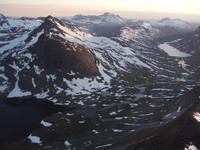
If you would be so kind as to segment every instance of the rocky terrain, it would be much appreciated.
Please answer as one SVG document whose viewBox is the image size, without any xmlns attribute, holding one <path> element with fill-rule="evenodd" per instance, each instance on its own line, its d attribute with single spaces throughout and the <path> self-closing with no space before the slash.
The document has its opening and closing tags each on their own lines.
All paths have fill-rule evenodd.
<svg viewBox="0 0 200 150">
<path fill-rule="evenodd" d="M 199 147 L 198 138 L 196 134 L 188 135 L 189 130 L 186 128 L 191 126 L 190 120 L 195 123 L 192 127 L 192 134 L 198 131 L 198 124 L 195 120 L 195 117 L 191 115 L 191 109 L 195 109 L 198 117 L 198 105 L 199 93 L 198 87 L 190 92 L 189 91 L 200 84 L 199 76 L 200 72 L 198 65 L 194 65 L 194 63 L 199 64 L 198 60 L 194 59 L 197 53 L 193 53 L 193 49 L 192 44 L 188 44 L 191 51 L 186 51 L 181 44 L 175 44 L 177 41 L 169 41 L 161 46 L 162 39 L 172 35 L 167 35 L 154 23 L 142 21 L 134 22 L 128 21 L 117 15 L 106 13 L 99 16 L 86 16 L 80 15 L 69 18 L 65 17 L 58 19 L 51 16 L 44 18 L 14 18 L 1 15 L 0 20 L 0 64 L 0 99 L 15 98 L 13 97 L 43 99 L 74 109 L 60 112 L 53 115 L 45 119 L 47 126 L 30 132 L 30 134 L 22 140 L 1 144 L 2 149 L 10 148 L 27 149 L 133 149 L 163 149 L 156 144 L 157 140 L 163 143 L 173 137 L 177 139 L 174 129 L 180 126 L 180 136 L 187 137 L 178 141 L 178 147 L 174 146 L 176 140 L 170 140 L 164 147 L 177 150 L 193 144 Z M 174 20 L 165 19 L 160 22 L 160 26 L 166 29 L 169 27 L 162 25 L 174 21 L 175 30 L 183 29 L 183 23 L 187 24 L 187 30 L 190 25 L 180 20 Z M 179 51 L 183 50 L 187 55 L 170 55 L 165 50 L 168 45 L 176 47 Z M 187 44 L 188 38 L 198 44 L 198 28 L 193 35 L 182 40 Z M 173 132 L 163 137 L 166 131 L 172 128 Z M 188 122 L 187 126 L 182 128 L 185 121 Z M 98 28 L 102 32 L 98 32 Z"/>
</svg>

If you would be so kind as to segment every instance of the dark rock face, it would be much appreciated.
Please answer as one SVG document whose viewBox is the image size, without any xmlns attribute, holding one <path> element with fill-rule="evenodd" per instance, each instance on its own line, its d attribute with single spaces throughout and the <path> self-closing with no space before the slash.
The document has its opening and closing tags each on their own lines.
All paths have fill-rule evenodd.
<svg viewBox="0 0 200 150">
<path fill-rule="evenodd" d="M 3 14 L 0 14 L 0 26 L 2 26 L 4 24 L 10 25 L 9 24 L 6 18 Z"/>
<path fill-rule="evenodd" d="M 139 130 L 132 132 L 125 132 L 116 133 L 108 132 L 112 135 L 105 136 L 105 131 L 109 130 L 109 128 L 114 129 L 122 125 L 123 121 L 116 125 L 112 124 L 113 121 L 109 122 L 100 120 L 97 119 L 96 114 L 97 112 L 93 109 L 87 108 L 71 111 L 72 114 L 77 111 L 80 112 L 76 115 L 66 116 L 66 113 L 61 113 L 48 117 L 47 121 L 52 123 L 52 127 L 42 128 L 33 132 L 33 135 L 40 137 L 42 141 L 42 145 L 31 143 L 27 138 L 25 139 L 4 145 L 0 145 L 0 148 L 8 148 L 14 150 L 19 148 L 24 150 L 28 148 L 39 149 L 43 149 L 48 146 L 51 146 L 52 149 L 64 149 L 69 148 L 63 143 L 67 140 L 71 143 L 70 148 L 83 149 L 97 149 L 101 144 L 103 148 L 101 149 L 107 149 L 114 150 L 112 149 L 127 150 L 183 150 L 190 142 L 199 148 L 200 146 L 200 123 L 194 117 L 194 113 L 199 112 L 200 108 L 199 99 L 200 91 L 200 87 L 196 87 L 196 88 L 185 94 L 177 98 L 184 104 L 182 109 L 179 113 L 169 120 L 165 122 L 158 122 L 158 124 L 138 124 Z M 83 120 L 85 119 L 85 123 L 76 122 L 80 119 Z M 85 144 L 88 139 L 91 143 L 87 145 Z M 129 124 L 132 126 L 137 126 L 137 124 Z M 97 131 L 101 133 L 96 133 L 90 131 Z M 159 116 L 162 112 L 158 111 Z M 106 109 L 102 110 L 106 113 Z M 128 124 L 125 128 L 129 128 Z M 103 147 L 103 146 L 107 145 L 109 147 Z M 109 141 L 112 144 L 108 144 Z M 102 135 L 101 131 L 103 131 Z"/>
<path fill-rule="evenodd" d="M 156 150 L 160 149 L 165 150 L 183 150 L 186 146 L 186 145 L 191 143 L 198 147 L 200 147 L 200 134 L 199 136 L 200 128 L 200 122 L 197 121 L 194 117 L 194 113 L 196 112 L 200 112 L 200 102 L 199 104 L 200 87 L 198 87 L 181 97 L 183 101 L 187 101 L 191 103 L 189 105 L 188 103 L 188 108 L 178 117 L 170 122 L 162 126 L 150 128 L 146 130 L 136 133 L 138 134 L 134 137 L 142 140 L 132 140 L 136 142 L 136 143 L 131 146 L 130 146 L 126 149 L 149 150 Z"/>
<path fill-rule="evenodd" d="M 38 62 L 35 63 L 37 63 L 49 73 L 54 73 L 58 70 L 62 70 L 62 72 L 69 72 L 71 71 L 76 72 L 77 77 L 89 77 L 98 75 L 99 73 L 98 69 L 95 62 L 96 62 L 94 55 L 91 49 L 85 47 L 65 40 L 58 36 L 56 35 L 59 34 L 67 34 L 59 27 L 65 27 L 65 25 L 59 20 L 58 19 L 51 16 L 49 16 L 45 19 L 44 23 L 31 33 L 29 37 L 26 41 L 29 41 L 32 37 L 36 36 L 37 33 L 42 31 L 43 29 L 44 34 L 42 34 L 35 45 L 30 48 L 31 53 L 38 56 Z M 70 27 L 72 30 L 76 28 L 75 27 L 71 26 Z M 54 30 L 56 29 L 57 31 Z"/>
<path fill-rule="evenodd" d="M 200 35 L 200 27 L 198 27 L 195 32 L 196 35 L 197 33 L 199 37 Z"/>
<path fill-rule="evenodd" d="M 59 70 L 61 70 L 66 73 L 72 71 L 76 73 L 78 78 L 79 77 L 89 77 L 98 75 L 99 73 L 98 69 L 95 62 L 96 61 L 94 57 L 93 56 L 92 50 L 80 45 L 72 43 L 68 41 L 66 41 L 60 38 L 55 35 L 52 35 L 50 39 L 48 35 L 42 35 L 39 39 L 37 43 L 30 49 L 30 51 L 38 56 L 38 62 L 35 63 L 37 63 L 49 73 L 54 73 L 58 71 Z"/>
<path fill-rule="evenodd" d="M 96 65 L 96 60 L 94 54 L 91 49 L 68 41 L 56 35 L 59 34 L 68 34 L 60 28 L 65 26 L 60 20 L 51 16 L 48 16 L 45 20 L 43 24 L 33 31 L 27 39 L 26 42 L 30 41 L 33 37 L 37 35 L 38 32 L 44 32 L 39 38 L 36 44 L 30 48 L 30 50 L 32 54 L 37 56 L 38 57 L 37 62 L 34 62 L 37 64 L 41 66 L 41 68 L 44 68 L 47 73 L 54 73 L 58 71 L 59 70 L 61 70 L 66 73 L 71 71 L 76 73 L 76 77 L 89 77 L 98 75 L 99 73 L 98 69 Z M 70 27 L 71 30 L 76 29 L 76 27 L 69 24 L 67 24 L 67 27 Z"/>
</svg>

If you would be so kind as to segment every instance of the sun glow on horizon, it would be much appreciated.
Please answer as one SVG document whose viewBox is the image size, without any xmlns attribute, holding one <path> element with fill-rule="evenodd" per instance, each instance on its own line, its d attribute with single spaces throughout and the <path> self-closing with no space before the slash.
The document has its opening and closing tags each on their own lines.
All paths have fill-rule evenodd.
<svg viewBox="0 0 200 150">
<path fill-rule="evenodd" d="M 88 14 L 96 14 L 107 11 L 112 12 L 140 12 L 147 13 L 176 14 L 183 14 L 200 16 L 200 0 L 167 0 L 169 1 L 163 0 L 107 0 L 41 0 L 19 0 L 14 2 L 11 0 L 7 0 L 5 1 L 0 1 L 0 7 L 1 13 L 5 13 L 12 16 L 45 16 L 51 13 L 52 15 L 59 16 L 73 15 L 81 13 Z"/>
</svg>

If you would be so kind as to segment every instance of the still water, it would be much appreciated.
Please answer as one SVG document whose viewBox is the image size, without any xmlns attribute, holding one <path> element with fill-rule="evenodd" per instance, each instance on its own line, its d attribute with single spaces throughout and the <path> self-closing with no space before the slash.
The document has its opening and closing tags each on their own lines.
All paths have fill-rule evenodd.
<svg viewBox="0 0 200 150">
<path fill-rule="evenodd" d="M 158 47 L 166 52 L 169 56 L 178 57 L 190 57 L 191 55 L 187 53 L 183 52 L 182 52 L 179 50 L 171 46 L 166 42 L 167 43 L 165 43 L 158 45 Z"/>
</svg>

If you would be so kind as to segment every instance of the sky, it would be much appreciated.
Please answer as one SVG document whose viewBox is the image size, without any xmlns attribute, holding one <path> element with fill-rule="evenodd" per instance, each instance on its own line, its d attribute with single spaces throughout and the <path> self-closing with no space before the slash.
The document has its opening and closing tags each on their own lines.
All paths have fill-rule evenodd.
<svg viewBox="0 0 200 150">
<path fill-rule="evenodd" d="M 9 0 L 0 0 L 0 12 L 6 16 L 23 16 L 32 17 L 52 15 L 55 16 L 72 16 L 78 14 L 91 15 L 89 14 L 99 15 L 105 12 L 109 12 L 114 13 L 126 18 L 134 19 L 160 19 L 164 17 L 179 18 L 192 21 L 200 21 L 200 0 L 15 0 L 17 1 Z"/>
</svg>

